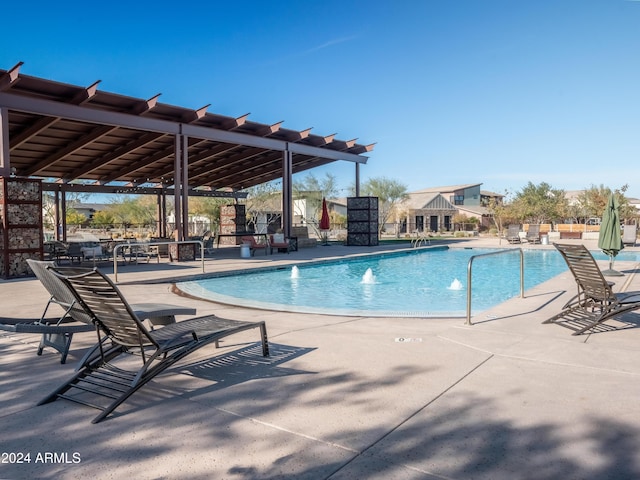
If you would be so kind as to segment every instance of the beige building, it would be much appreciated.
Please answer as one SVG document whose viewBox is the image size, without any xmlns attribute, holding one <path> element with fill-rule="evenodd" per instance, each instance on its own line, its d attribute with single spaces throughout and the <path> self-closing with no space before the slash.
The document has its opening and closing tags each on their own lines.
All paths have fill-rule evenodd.
<svg viewBox="0 0 640 480">
<path fill-rule="evenodd" d="M 427 232 L 442 232 L 453 231 L 455 227 L 452 219 L 458 214 L 479 219 L 481 227 L 487 228 L 491 226 L 491 216 L 488 206 L 492 198 L 502 203 L 503 195 L 481 190 L 481 184 L 465 184 L 460 185 L 433 187 L 408 193 L 408 198 L 403 205 L 403 214 L 399 217 L 400 227 L 400 233 Z"/>
</svg>

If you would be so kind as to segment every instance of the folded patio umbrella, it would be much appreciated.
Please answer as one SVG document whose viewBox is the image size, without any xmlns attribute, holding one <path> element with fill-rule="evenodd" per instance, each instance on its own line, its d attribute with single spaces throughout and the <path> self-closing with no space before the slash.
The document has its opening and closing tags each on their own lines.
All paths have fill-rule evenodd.
<svg viewBox="0 0 640 480">
<path fill-rule="evenodd" d="M 330 219 L 326 202 L 326 198 L 323 198 L 322 203 L 322 212 L 319 227 L 320 230 L 329 230 L 330 228 Z"/>
<path fill-rule="evenodd" d="M 330 219 L 325 198 L 323 198 L 322 203 L 322 213 L 321 218 L 319 224 L 319 231 L 323 232 L 322 237 L 323 240 L 322 245 L 329 245 L 327 232 L 330 230 Z"/>
<path fill-rule="evenodd" d="M 598 243 L 598 247 L 602 249 L 605 254 L 609 256 L 609 269 L 602 272 L 604 275 L 613 276 L 621 276 L 622 274 L 612 269 L 614 258 L 624 247 L 621 236 L 621 232 L 619 212 L 619 204 L 617 199 L 613 193 L 611 193 L 608 200 L 607 205 L 603 213 L 600 228 Z"/>
</svg>

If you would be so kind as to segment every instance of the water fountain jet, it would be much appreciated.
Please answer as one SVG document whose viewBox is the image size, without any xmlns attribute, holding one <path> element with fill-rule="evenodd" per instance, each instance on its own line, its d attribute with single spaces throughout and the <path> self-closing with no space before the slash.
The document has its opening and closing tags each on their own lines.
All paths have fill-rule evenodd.
<svg viewBox="0 0 640 480">
<path fill-rule="evenodd" d="M 365 272 L 365 274 L 363 275 L 361 283 L 366 284 L 372 284 L 376 283 L 376 278 L 371 268 L 368 268 Z"/>
<path fill-rule="evenodd" d="M 294 265 L 291 270 L 291 274 L 290 278 L 295 279 L 299 278 L 299 271 L 298 267 Z"/>
</svg>

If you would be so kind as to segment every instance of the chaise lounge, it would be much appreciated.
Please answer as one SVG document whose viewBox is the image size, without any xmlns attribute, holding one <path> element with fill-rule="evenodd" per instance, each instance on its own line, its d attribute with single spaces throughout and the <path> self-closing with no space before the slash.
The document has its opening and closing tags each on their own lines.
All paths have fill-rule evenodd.
<svg viewBox="0 0 640 480">
<path fill-rule="evenodd" d="M 637 225 L 633 224 L 634 225 L 624 225 L 622 240 L 623 246 L 635 246 L 637 239 Z"/>
<path fill-rule="evenodd" d="M 555 323 L 566 327 L 574 331 L 573 335 L 578 335 L 593 330 L 602 323 L 630 311 L 640 309 L 640 292 L 632 292 L 621 294 L 617 294 L 612 291 L 612 284 L 605 279 L 594 258 L 584 245 L 553 244 L 566 262 L 576 282 L 577 288 L 577 293 L 563 308 L 561 312 L 542 323 Z"/>
<path fill-rule="evenodd" d="M 28 265 L 50 295 L 40 319 L 0 319 L 0 329 L 16 333 L 35 333 L 43 334 L 36 354 L 41 355 L 45 347 L 52 347 L 61 354 L 61 363 L 65 364 L 74 333 L 86 332 L 95 330 L 91 317 L 76 300 L 72 291 L 56 276 L 48 269 L 57 265 L 52 261 L 43 261 L 27 259 Z M 143 320 L 148 319 L 152 326 L 167 324 L 175 322 L 175 315 L 196 315 L 196 309 L 168 304 L 139 303 L 130 305 L 138 317 Z M 62 316 L 46 319 L 49 308 L 52 304 L 56 304 L 63 308 Z"/>
<path fill-rule="evenodd" d="M 96 424 L 101 421 L 144 385 L 166 369 L 191 353 L 211 343 L 218 345 L 219 340 L 233 334 L 255 328 L 259 328 L 263 356 L 269 355 L 265 321 L 248 322 L 225 319 L 210 315 L 174 323 L 155 330 L 148 330 L 111 280 L 95 268 L 49 267 L 69 288 L 78 302 L 91 317 L 97 328 L 98 342 L 83 359 L 75 375 L 53 392 L 40 401 L 38 406 L 61 398 L 96 408 L 103 411 L 91 421 Z M 108 404 L 97 404 L 101 400 Z"/>
<path fill-rule="evenodd" d="M 541 243 L 540 232 L 540 226 L 541 225 L 537 224 L 532 225 L 530 224 L 527 231 L 526 235 L 526 239 L 528 243 L 535 244 L 539 244 Z"/>
<path fill-rule="evenodd" d="M 514 224 L 512 224 L 508 226 L 508 231 L 507 229 L 506 237 L 507 241 L 511 244 L 519 244 L 521 243 L 520 232 L 520 225 Z"/>
</svg>

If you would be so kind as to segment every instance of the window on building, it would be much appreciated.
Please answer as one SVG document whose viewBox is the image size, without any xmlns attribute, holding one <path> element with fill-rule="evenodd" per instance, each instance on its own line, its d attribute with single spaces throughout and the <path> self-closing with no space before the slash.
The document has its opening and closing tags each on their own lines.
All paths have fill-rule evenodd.
<svg viewBox="0 0 640 480">
<path fill-rule="evenodd" d="M 453 195 L 450 200 L 452 204 L 457 205 L 464 205 L 464 195 Z"/>
</svg>

